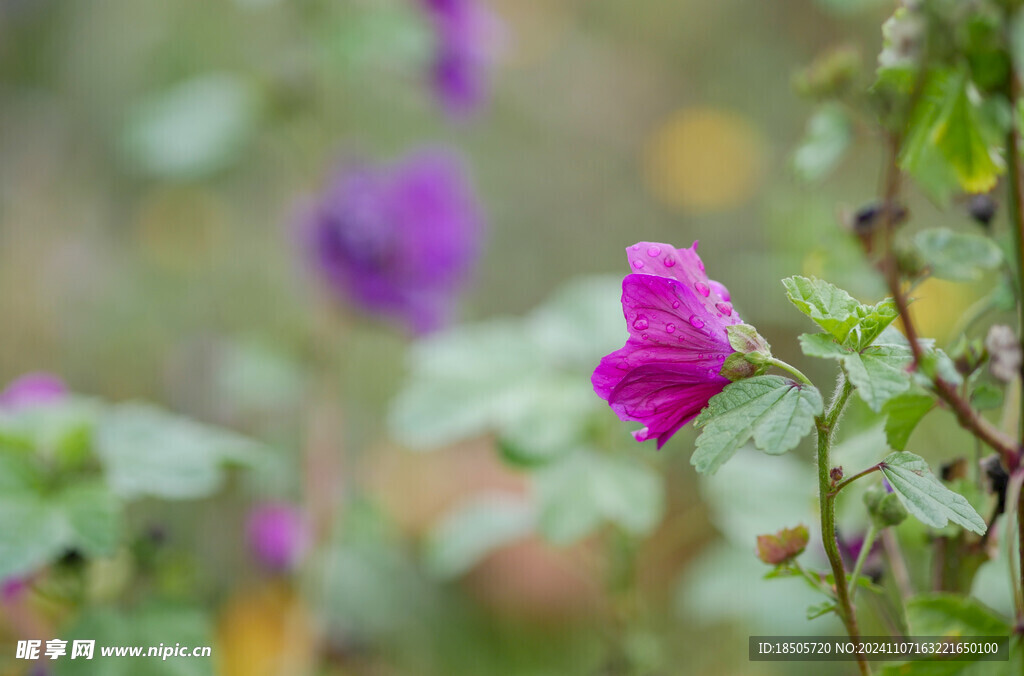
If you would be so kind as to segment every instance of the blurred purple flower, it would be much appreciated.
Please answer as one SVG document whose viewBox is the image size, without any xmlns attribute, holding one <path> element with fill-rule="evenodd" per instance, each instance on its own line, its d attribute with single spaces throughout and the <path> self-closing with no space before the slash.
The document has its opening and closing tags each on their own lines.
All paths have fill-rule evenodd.
<svg viewBox="0 0 1024 676">
<path fill-rule="evenodd" d="M 260 563 L 269 568 L 278 571 L 286 571 L 297 565 L 304 555 L 310 544 L 310 534 L 308 525 L 302 512 L 294 506 L 284 503 L 267 503 L 254 508 L 249 514 L 246 531 L 249 547 Z"/>
<path fill-rule="evenodd" d="M 457 295 L 477 257 L 484 223 L 479 206 L 459 160 L 443 150 L 425 150 L 409 155 L 389 166 L 351 164 L 341 167 L 317 202 L 303 217 L 304 237 L 311 259 L 332 290 L 371 311 L 399 317 L 415 332 L 424 333 L 440 327 L 450 318 Z"/>
<path fill-rule="evenodd" d="M 37 372 L 24 375 L 11 382 L 0 394 L 0 408 L 11 410 L 27 408 L 35 406 L 48 404 L 64 398 L 68 395 L 68 390 L 63 380 L 52 374 L 41 372 Z"/>
<path fill-rule="evenodd" d="M 592 375 L 592 383 L 596 393 L 609 403 L 620 419 L 642 422 L 646 427 L 633 433 L 638 442 L 656 438 L 658 449 L 678 430 L 697 415 L 730 381 L 718 373 L 727 356 L 734 352 L 729 343 L 726 326 L 743 323 L 729 302 L 730 295 L 725 287 L 707 277 L 695 243 L 690 248 L 678 249 L 663 243 L 639 242 L 626 250 L 633 273 L 623 279 L 622 304 L 629 335 L 624 347 L 606 356 Z"/>
<path fill-rule="evenodd" d="M 440 101 L 447 113 L 454 117 L 461 117 L 477 109 L 487 97 L 489 71 L 497 51 L 496 45 L 500 42 L 500 29 L 496 17 L 479 0 L 420 0 L 433 22 L 437 38 L 437 48 L 432 67 L 433 86 Z"/>
</svg>

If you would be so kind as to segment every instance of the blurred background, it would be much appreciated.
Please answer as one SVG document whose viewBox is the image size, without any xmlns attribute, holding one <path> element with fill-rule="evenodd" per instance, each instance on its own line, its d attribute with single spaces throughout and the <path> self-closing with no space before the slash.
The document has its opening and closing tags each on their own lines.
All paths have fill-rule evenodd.
<svg viewBox="0 0 1024 676">
<path fill-rule="evenodd" d="M 811 327 L 789 308 L 777 279 L 792 274 L 820 274 L 868 301 L 883 290 L 839 225 L 839 213 L 872 199 L 881 153 L 867 133 L 826 181 L 806 179 L 792 158 L 813 107 L 791 88 L 792 75 L 824 50 L 845 45 L 870 75 L 892 3 L 866 0 L 620 2 L 615 0 L 479 0 L 480 21 L 467 28 L 438 0 L 0 0 L 0 380 L 40 371 L 57 374 L 74 393 L 114 404 L 140 400 L 259 442 L 264 461 L 230 472 L 216 489 L 182 499 L 126 498 L 125 524 L 114 554 L 86 558 L 78 596 L 51 598 L 72 550 L 34 571 L 35 593 L 6 602 L 0 617 L 0 673 L 303 674 L 811 674 L 821 667 L 747 662 L 750 633 L 836 633 L 828 619 L 808 624 L 799 582 L 761 580 L 768 569 L 753 556 L 754 536 L 815 517 L 809 448 L 779 459 L 750 455 L 702 483 L 689 465 L 694 432 L 684 429 L 662 452 L 638 444 L 589 388 L 589 372 L 626 337 L 615 289 L 627 269 L 623 248 L 641 239 L 688 246 L 697 239 L 710 276 L 728 285 L 737 312 L 769 339 L 778 356 L 798 364 L 824 386 L 833 366 L 802 359 L 793 338 Z M 352 160 L 392 169 L 423 146 L 455 155 L 481 219 L 479 259 L 467 268 L 441 331 L 424 336 L 331 285 L 304 249 L 301 213 L 324 196 L 338 167 Z M 12 658 L 16 639 L 85 636 L 113 643 L 173 643 L 179 630 L 213 646 L 214 659 L 155 664 L 56 661 L 37 667 Z M 923 333 L 944 340 L 981 287 L 927 282 L 915 306 Z M 438 71 L 446 46 L 479 71 L 472 102 L 453 98 Z M 937 460 L 971 448 L 951 422 L 913 440 Z M 261 549 L 253 510 L 269 504 L 287 513 L 268 527 L 289 552 L 276 566 Z M 912 206 L 932 225 L 966 219 L 918 199 Z M 849 458 L 884 443 L 851 425 Z M 492 390 L 531 367 L 537 377 L 512 394 Z M 143 626 L 155 600 L 179 614 Z M 576 445 L 588 443 L 567 465 L 560 444 Z"/>
</svg>

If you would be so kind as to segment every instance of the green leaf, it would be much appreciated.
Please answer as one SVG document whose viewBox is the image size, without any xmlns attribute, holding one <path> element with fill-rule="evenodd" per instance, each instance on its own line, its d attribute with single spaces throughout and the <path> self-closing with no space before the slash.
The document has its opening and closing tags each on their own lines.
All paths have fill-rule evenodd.
<svg viewBox="0 0 1024 676">
<path fill-rule="evenodd" d="M 813 114 L 808 123 L 804 139 L 793 154 L 792 163 L 797 176 L 805 181 L 811 182 L 821 179 L 831 172 L 839 163 L 846 151 L 852 138 L 852 129 L 850 121 L 843 107 L 839 103 L 830 102 L 823 105 Z"/>
<path fill-rule="evenodd" d="M 11 411 L 0 411 L 0 445 L 31 450 L 66 465 L 78 463 L 88 452 L 88 442 L 101 408 L 98 403 L 90 399 L 76 396 L 71 396 L 58 401 Z"/>
<path fill-rule="evenodd" d="M 840 342 L 845 341 L 850 331 L 858 321 L 856 312 L 860 304 L 845 291 L 823 280 L 798 276 L 794 276 L 782 280 L 789 299 L 799 310 Z"/>
<path fill-rule="evenodd" d="M 215 643 L 213 629 L 206 613 L 198 609 L 156 605 L 150 605 L 125 611 L 104 607 L 87 607 L 76 619 L 73 625 L 62 631 L 60 638 L 68 641 L 68 655 L 53 662 L 55 676 L 89 676 L 96 673 L 97 660 L 102 660 L 104 676 L 213 676 L 216 657 L 197 657 L 160 659 L 151 657 L 101 659 L 99 646 L 143 645 L 143 655 L 150 646 L 209 646 Z M 96 640 L 94 660 L 70 659 L 72 641 L 77 640 Z"/>
<path fill-rule="evenodd" d="M 446 579 L 456 577 L 470 570 L 489 554 L 502 546 L 520 539 L 532 532 L 536 520 L 533 508 L 522 496 L 499 494 L 489 494 L 474 497 L 458 506 L 433 527 L 428 539 L 425 554 L 426 569 L 439 578 Z"/>
<path fill-rule="evenodd" d="M 823 280 L 800 277 L 792 277 L 783 280 L 790 301 L 820 326 L 839 343 L 859 350 L 874 342 L 898 316 L 895 302 L 890 298 L 873 305 L 859 303 L 846 292 Z"/>
<path fill-rule="evenodd" d="M 954 232 L 946 228 L 937 228 L 922 231 L 917 234 L 914 241 L 922 257 L 929 266 L 933 276 L 954 281 L 975 281 L 981 278 L 982 271 L 995 269 L 1001 264 L 1003 256 L 997 244 L 985 236 Z"/>
<path fill-rule="evenodd" d="M 1002 406 L 1004 399 L 1003 389 L 989 383 L 980 383 L 974 390 L 971 395 L 971 402 L 978 410 L 987 410 L 996 409 Z"/>
<path fill-rule="evenodd" d="M 912 632 L 916 635 L 939 636 L 996 636 L 1009 634 L 1012 628 L 1009 622 L 994 611 L 972 597 L 946 593 L 927 593 L 910 598 L 906 606 L 908 623 Z"/>
<path fill-rule="evenodd" d="M 978 109 L 971 99 L 969 89 L 972 85 L 965 72 L 951 81 L 949 97 L 931 132 L 931 139 L 952 167 L 963 190 L 969 193 L 987 192 L 992 189 L 1003 169 L 1002 162 L 987 145 L 981 127 Z"/>
<path fill-rule="evenodd" d="M 663 486 L 660 477 L 645 465 L 627 458 L 611 457 L 588 451 L 579 451 L 545 468 L 536 476 L 536 487 L 539 504 L 538 527 L 546 538 L 557 544 L 569 544 L 587 536 L 597 529 L 606 521 L 614 523 L 628 532 L 638 535 L 648 534 L 660 521 L 664 507 Z"/>
<path fill-rule="evenodd" d="M 807 607 L 806 614 L 806 620 L 812 620 L 825 615 L 836 610 L 837 606 L 834 601 L 824 601 Z"/>
<path fill-rule="evenodd" d="M 804 334 L 799 337 L 801 347 L 806 355 L 840 360 L 850 381 L 856 388 L 857 393 L 873 411 L 879 412 L 887 401 L 907 390 L 911 384 L 911 376 L 906 370 L 912 357 L 909 347 L 894 330 L 883 332 L 879 343 L 864 348 L 859 351 L 839 344 L 826 334 Z"/>
<path fill-rule="evenodd" d="M 945 527 L 950 520 L 978 534 L 984 533 L 986 529 L 985 521 L 964 497 L 948 489 L 932 474 L 926 461 L 919 456 L 903 451 L 890 454 L 883 460 L 881 471 L 910 514 L 927 525 L 937 528 Z"/>
<path fill-rule="evenodd" d="M 912 432 L 923 417 L 935 407 L 935 400 L 930 395 L 914 392 L 908 392 L 890 399 L 883 407 L 883 411 L 887 416 L 885 426 L 886 437 L 889 446 L 898 451 L 904 450 Z"/>
<path fill-rule="evenodd" d="M 88 482 L 71 485 L 54 493 L 44 493 L 41 477 L 27 458 L 1 453 L 0 458 L 0 574 L 0 579 L 28 573 L 53 561 L 69 549 L 77 549 L 88 555 L 103 556 L 113 554 L 120 539 L 122 527 L 122 508 L 119 500 L 102 484 Z"/>
<path fill-rule="evenodd" d="M 621 346 L 626 337 L 619 300 L 622 279 L 598 277 L 579 280 L 562 289 L 529 316 L 460 326 L 435 335 L 414 345 L 410 355 L 411 378 L 392 404 L 388 420 L 391 433 L 410 449 L 426 451 L 487 433 L 497 433 L 502 444 L 516 461 L 531 464 L 554 460 L 586 440 L 596 416 L 607 413 L 607 407 L 594 393 L 588 377 L 601 356 Z"/>
<path fill-rule="evenodd" d="M 711 399 L 708 405 L 695 421 L 695 426 L 702 429 L 690 462 L 701 473 L 713 473 L 742 446 L 752 439 L 756 447 L 770 454 L 781 454 L 795 447 L 803 437 L 811 431 L 815 416 L 820 415 L 823 409 L 822 398 L 816 388 L 774 375 L 754 377 L 728 384 L 722 392 Z"/>
<path fill-rule="evenodd" d="M 173 499 L 187 499 L 210 495 L 219 488 L 224 478 L 224 466 L 230 463 L 252 463 L 259 457 L 258 445 L 234 433 L 203 425 L 146 405 L 130 403 L 114 407 L 101 420 L 95 432 L 95 450 L 103 465 L 108 483 L 115 492 L 124 497 L 131 498 L 147 495 Z"/>
<path fill-rule="evenodd" d="M 236 160 L 251 137 L 256 125 L 259 103 L 255 91 L 234 75 L 218 73 L 203 75 L 184 82 L 156 95 L 130 111 L 122 143 L 126 155 L 136 165 L 154 176 L 176 178 L 197 178 L 223 169 Z"/>
</svg>

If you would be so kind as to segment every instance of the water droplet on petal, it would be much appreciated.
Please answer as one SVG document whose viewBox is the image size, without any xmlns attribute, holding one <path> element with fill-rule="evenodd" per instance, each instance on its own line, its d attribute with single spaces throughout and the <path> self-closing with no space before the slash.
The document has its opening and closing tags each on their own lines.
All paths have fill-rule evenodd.
<svg viewBox="0 0 1024 676">
<path fill-rule="evenodd" d="M 703 297 L 708 297 L 710 293 L 710 288 L 705 284 L 701 282 L 696 282 L 694 287 Z"/>
<path fill-rule="evenodd" d="M 676 300 L 674 302 L 673 300 L 672 307 L 675 309 L 680 307 L 680 301 Z"/>
<path fill-rule="evenodd" d="M 661 248 L 657 246 L 652 246 L 647 249 L 647 254 L 652 257 L 656 257 L 660 255 L 661 251 Z"/>
<path fill-rule="evenodd" d="M 675 324 L 672 323 L 668 323 L 665 328 L 666 332 L 670 334 L 675 332 L 676 328 Z"/>
<path fill-rule="evenodd" d="M 691 315 L 689 319 L 689 323 L 695 328 L 700 329 L 704 327 L 705 323 L 699 318 L 695 315 Z"/>
<path fill-rule="evenodd" d="M 648 334 L 645 333 L 641 335 L 642 339 L 647 340 L 648 338 Z"/>
<path fill-rule="evenodd" d="M 711 368 L 709 368 L 707 372 L 709 376 L 713 376 L 717 375 L 717 371 L 715 369 Z"/>
<path fill-rule="evenodd" d="M 639 331 L 642 331 L 648 328 L 649 322 L 645 318 L 641 317 L 634 321 L 633 328 Z"/>
<path fill-rule="evenodd" d="M 729 302 L 723 302 L 716 303 L 716 308 L 726 316 L 731 316 L 733 308 Z"/>
<path fill-rule="evenodd" d="M 640 247 L 640 244 L 635 244 L 630 248 L 635 251 L 639 251 Z"/>
<path fill-rule="evenodd" d="M 667 256 L 665 260 L 664 265 L 667 267 L 674 267 L 676 263 L 676 262 L 675 258 L 671 256 Z"/>
<path fill-rule="evenodd" d="M 644 267 L 644 262 L 641 260 L 635 260 L 631 263 L 635 269 L 640 269 Z"/>
<path fill-rule="evenodd" d="M 724 362 L 726 358 L 724 354 L 720 354 L 715 358 L 720 362 Z"/>
</svg>

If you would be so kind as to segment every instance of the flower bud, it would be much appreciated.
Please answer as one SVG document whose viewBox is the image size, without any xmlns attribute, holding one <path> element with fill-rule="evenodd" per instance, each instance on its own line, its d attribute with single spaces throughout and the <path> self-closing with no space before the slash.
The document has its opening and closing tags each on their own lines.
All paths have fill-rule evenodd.
<svg viewBox="0 0 1024 676">
<path fill-rule="evenodd" d="M 766 340 L 758 333 L 754 327 L 746 324 L 737 324 L 726 327 L 730 345 L 736 352 L 728 356 L 719 371 L 720 375 L 734 381 L 760 374 L 765 372 L 772 358 L 770 346 Z"/>
<path fill-rule="evenodd" d="M 876 486 L 864 493 L 864 502 L 873 521 L 878 528 L 882 528 L 899 525 L 908 516 L 907 511 L 896 494 L 888 492 L 883 488 Z"/>
<path fill-rule="evenodd" d="M 757 535 L 757 556 L 763 562 L 770 565 L 777 565 L 793 559 L 803 552 L 809 540 L 809 533 L 807 527 L 801 524 L 794 528 L 785 528 L 774 534 Z"/>
</svg>

